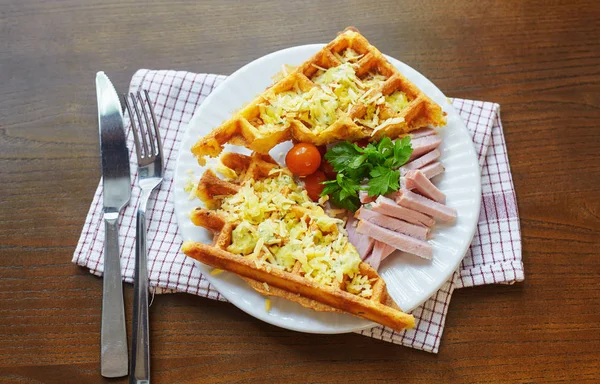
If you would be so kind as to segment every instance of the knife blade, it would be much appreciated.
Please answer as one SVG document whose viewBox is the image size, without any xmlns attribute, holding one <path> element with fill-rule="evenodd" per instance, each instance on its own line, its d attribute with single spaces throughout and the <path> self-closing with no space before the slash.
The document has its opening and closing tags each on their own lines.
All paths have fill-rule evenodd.
<svg viewBox="0 0 600 384">
<path fill-rule="evenodd" d="M 124 128 L 121 104 L 118 95 L 108 77 L 102 72 L 98 72 L 96 76 L 96 84 L 103 187 L 103 219 L 105 226 L 104 266 L 101 330 L 101 375 L 105 377 L 120 377 L 128 375 L 128 354 L 123 294 L 118 236 L 118 222 L 120 211 L 129 203 L 131 195 L 129 156 Z"/>
</svg>

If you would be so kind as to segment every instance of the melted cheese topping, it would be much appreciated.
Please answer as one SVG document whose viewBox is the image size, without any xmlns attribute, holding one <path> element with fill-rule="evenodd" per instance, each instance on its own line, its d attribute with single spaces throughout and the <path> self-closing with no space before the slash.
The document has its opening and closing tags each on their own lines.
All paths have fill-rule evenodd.
<svg viewBox="0 0 600 384">
<path fill-rule="evenodd" d="M 362 81 L 365 87 L 369 89 L 374 88 L 380 88 L 386 80 L 386 77 L 382 75 L 373 73 L 369 73 Z"/>
<path fill-rule="evenodd" d="M 396 91 L 385 97 L 385 104 L 397 114 L 401 112 L 405 108 L 407 107 L 410 101 L 405 93 L 401 91 Z"/>
<path fill-rule="evenodd" d="M 345 63 L 336 67 L 332 67 L 325 71 L 319 71 L 313 79 L 313 83 L 320 85 L 322 89 L 327 89 L 335 95 L 339 101 L 339 106 L 342 111 L 348 111 L 354 105 L 366 91 L 365 87 L 356 75 L 353 64 L 349 63 Z"/>
<path fill-rule="evenodd" d="M 364 54 L 360 54 L 351 48 L 347 48 L 343 53 L 341 56 L 339 53 L 334 53 L 334 54 L 338 60 L 342 62 L 342 63 L 351 62 L 351 63 L 356 62 L 364 56 Z"/>
<path fill-rule="evenodd" d="M 348 292 L 370 298 L 372 294 L 371 281 L 359 272 L 360 257 L 356 249 L 349 241 L 343 226 L 343 220 L 330 217 L 325 213 L 322 207 L 312 201 L 302 187 L 296 184 L 291 176 L 283 171 L 277 175 L 260 181 L 249 180 L 241 186 L 239 192 L 224 199 L 218 212 L 235 225 L 232 235 L 232 242 L 227 251 L 250 258 L 259 266 L 269 270 L 272 266 L 290 272 L 299 261 L 304 276 L 321 284 L 336 286 L 345 281 Z"/>
<path fill-rule="evenodd" d="M 302 122 L 314 132 L 318 133 L 329 127 L 344 113 L 348 114 L 354 106 L 360 103 L 367 106 L 367 112 L 363 117 L 353 119 L 358 123 L 373 130 L 372 134 L 388 125 L 402 122 L 395 118 L 390 118 L 381 121 L 379 115 L 380 108 L 385 105 L 397 114 L 408 104 L 408 100 L 404 92 L 397 91 L 385 97 L 381 94 L 380 90 L 386 80 L 385 76 L 371 72 L 361 79 L 356 74 L 357 61 L 363 56 L 348 47 L 342 54 L 334 54 L 343 64 L 328 69 L 312 64 L 318 70 L 311 80 L 317 85 L 306 92 L 302 92 L 297 85 L 291 90 L 283 92 L 273 96 L 268 100 L 258 105 L 260 121 L 258 125 L 259 133 L 268 134 L 287 129 L 292 118 Z"/>
<path fill-rule="evenodd" d="M 263 133 L 268 133 L 274 131 L 281 130 L 288 127 L 290 118 L 294 118 L 304 122 L 315 131 L 320 131 L 326 128 L 336 120 L 336 111 L 339 107 L 339 103 L 334 94 L 319 87 L 313 87 L 308 92 L 292 91 L 288 91 L 280 93 L 265 103 L 259 105 L 260 119 L 264 122 L 258 129 Z"/>
</svg>

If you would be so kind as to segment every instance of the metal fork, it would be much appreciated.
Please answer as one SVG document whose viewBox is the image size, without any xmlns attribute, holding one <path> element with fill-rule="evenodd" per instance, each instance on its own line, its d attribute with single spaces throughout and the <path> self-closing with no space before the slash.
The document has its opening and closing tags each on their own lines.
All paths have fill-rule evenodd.
<svg viewBox="0 0 600 384">
<path fill-rule="evenodd" d="M 146 209 L 148 201 L 152 193 L 161 183 L 163 179 L 163 150 L 157 123 L 148 92 L 138 92 L 137 97 L 132 93 L 124 97 L 131 123 L 136 149 L 138 164 L 138 183 L 141 190 L 140 202 L 137 213 L 136 248 L 136 258 L 134 282 L 134 299 L 132 337 L 132 353 L 129 383 L 134 384 L 150 384 L 150 378 L 148 291 L 147 253 L 146 228 Z"/>
</svg>

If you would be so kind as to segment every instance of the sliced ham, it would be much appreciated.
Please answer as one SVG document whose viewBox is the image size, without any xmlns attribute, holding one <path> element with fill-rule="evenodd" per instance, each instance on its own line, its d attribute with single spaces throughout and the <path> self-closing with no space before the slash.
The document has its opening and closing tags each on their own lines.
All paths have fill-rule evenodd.
<svg viewBox="0 0 600 384">
<path fill-rule="evenodd" d="M 412 139 L 416 139 L 419 138 L 436 134 L 435 130 L 431 128 L 422 128 L 417 130 L 410 132 L 409 136 L 410 135 Z"/>
<path fill-rule="evenodd" d="M 442 204 L 445 204 L 446 197 L 444 193 L 437 188 L 424 174 L 421 170 L 410 170 L 405 177 L 406 181 L 406 188 L 415 190 L 426 197 Z"/>
<path fill-rule="evenodd" d="M 399 206 L 395 201 L 388 197 L 383 196 L 379 196 L 375 202 L 370 205 L 370 209 L 388 216 L 391 216 L 411 223 L 428 227 L 432 227 L 436 222 L 430 217 L 414 210 Z"/>
<path fill-rule="evenodd" d="M 369 238 L 369 237 L 357 232 L 356 230 L 355 223 L 358 221 L 350 214 L 346 226 L 346 230 L 348 233 L 348 238 L 351 244 L 355 246 L 360 256 L 361 260 L 363 260 L 368 256 L 372 249 L 374 245 L 374 239 Z"/>
<path fill-rule="evenodd" d="M 426 240 L 430 231 L 429 229 L 420 225 L 415 225 L 383 214 L 378 212 L 361 207 L 356 213 L 356 217 L 362 220 L 365 220 L 388 229 L 414 237 L 422 240 Z"/>
<path fill-rule="evenodd" d="M 381 262 L 388 256 L 396 249 L 387 244 L 376 240 L 371 254 L 364 261 L 368 263 L 376 270 L 378 270 Z"/>
<path fill-rule="evenodd" d="M 443 222 L 450 223 L 455 221 L 457 213 L 455 209 L 436 202 L 426 197 L 419 195 L 408 190 L 404 189 L 396 196 L 396 202 L 401 206 L 418 211 L 427 215 L 429 215 Z"/>
<path fill-rule="evenodd" d="M 444 172 L 445 170 L 441 163 L 437 161 L 421 168 L 421 170 L 428 179 L 430 179 Z"/>
<path fill-rule="evenodd" d="M 430 135 L 432 136 L 427 136 L 419 138 L 412 140 L 412 145 L 413 151 L 410 158 L 409 157 L 409 162 L 437 148 L 441 144 L 442 140 L 438 135 Z"/>
<path fill-rule="evenodd" d="M 363 260 L 364 262 L 368 264 L 376 271 L 378 270 L 381 262 L 381 258 L 376 256 L 374 258 L 373 253 L 371 253 L 367 258 Z"/>
<path fill-rule="evenodd" d="M 376 225 L 368 221 L 361 220 L 356 228 L 357 232 L 361 233 L 382 242 L 387 244 L 392 247 L 427 259 L 431 259 L 433 255 L 433 250 L 431 245 L 424 241 L 416 239 L 412 237 L 404 235 Z"/>
<path fill-rule="evenodd" d="M 422 156 L 409 163 L 408 163 L 401 167 L 406 170 L 413 170 L 421 168 L 433 162 L 438 159 L 441 155 L 440 151 L 436 148 Z"/>
<path fill-rule="evenodd" d="M 368 192 L 366 191 L 361 190 L 360 192 L 359 190 L 359 199 L 362 204 L 365 204 L 370 203 L 376 200 L 376 197 L 372 197 L 368 196 Z"/>
</svg>

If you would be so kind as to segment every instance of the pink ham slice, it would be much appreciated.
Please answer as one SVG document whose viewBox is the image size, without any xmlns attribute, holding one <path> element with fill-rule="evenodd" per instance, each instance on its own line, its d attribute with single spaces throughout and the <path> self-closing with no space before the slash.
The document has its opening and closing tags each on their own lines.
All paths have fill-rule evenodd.
<svg viewBox="0 0 600 384">
<path fill-rule="evenodd" d="M 406 188 L 410 190 L 415 190 L 424 196 L 430 199 L 445 205 L 446 198 L 445 194 L 436 187 L 424 174 L 421 170 L 410 170 L 405 177 L 406 181 Z"/>
<path fill-rule="evenodd" d="M 355 246 L 360 256 L 361 260 L 363 260 L 368 256 L 372 249 L 374 245 L 374 240 L 356 231 L 357 230 L 354 223 L 358 221 L 350 213 L 346 226 L 346 230 L 348 233 L 348 238 L 351 244 Z"/>
<path fill-rule="evenodd" d="M 431 128 L 422 128 L 417 130 L 410 132 L 409 136 L 410 135 L 412 139 L 416 139 L 419 138 L 436 134 L 435 130 Z"/>
<path fill-rule="evenodd" d="M 419 138 L 412 140 L 412 145 L 413 151 L 410 158 L 409 157 L 409 162 L 437 148 L 441 144 L 442 140 L 438 135 L 430 135 L 432 136 L 427 136 Z"/>
<path fill-rule="evenodd" d="M 415 225 L 368 209 L 362 207 L 356 212 L 356 217 L 362 220 L 368 221 L 372 223 L 397 232 L 423 240 L 426 240 L 430 231 L 429 229 L 420 225 Z"/>
<path fill-rule="evenodd" d="M 444 172 L 445 170 L 441 163 L 439 161 L 430 164 L 421 168 L 421 170 L 428 179 L 430 179 Z"/>
<path fill-rule="evenodd" d="M 401 167 L 406 170 L 415 170 L 420 168 L 433 162 L 438 159 L 441 155 L 440 151 L 437 148 L 420 157 L 409 163 L 408 163 Z"/>
<path fill-rule="evenodd" d="M 375 202 L 370 205 L 370 209 L 388 216 L 391 216 L 411 223 L 428 227 L 432 227 L 436 222 L 430 217 L 414 210 L 399 206 L 395 201 L 390 198 L 383 196 L 379 196 Z"/>
<path fill-rule="evenodd" d="M 376 225 L 368 221 L 361 220 L 356 228 L 357 232 L 361 233 L 382 242 L 387 244 L 392 247 L 427 259 L 431 259 L 433 255 L 433 250 L 431 245 L 426 242 L 390 230 Z"/>
<path fill-rule="evenodd" d="M 372 197 L 368 196 L 368 192 L 366 191 L 361 190 L 360 192 L 359 190 L 359 199 L 362 204 L 365 204 L 370 203 L 376 200 L 376 197 Z"/>
<path fill-rule="evenodd" d="M 378 270 L 381 262 L 388 256 L 396 250 L 394 248 L 384 243 L 376 240 L 371 254 L 364 261 L 368 263 L 376 270 Z"/>
<path fill-rule="evenodd" d="M 399 205 L 409 209 L 412 209 L 431 216 L 443 222 L 450 223 L 456 221 L 456 210 L 405 189 L 397 193 L 396 201 Z"/>
</svg>

